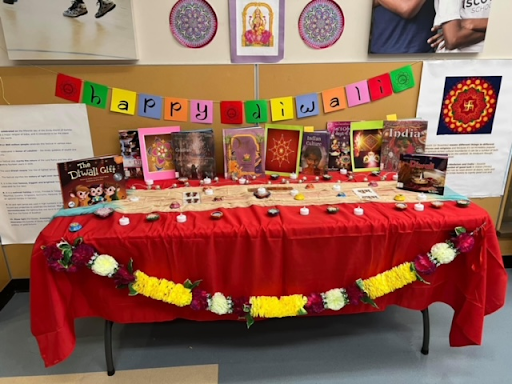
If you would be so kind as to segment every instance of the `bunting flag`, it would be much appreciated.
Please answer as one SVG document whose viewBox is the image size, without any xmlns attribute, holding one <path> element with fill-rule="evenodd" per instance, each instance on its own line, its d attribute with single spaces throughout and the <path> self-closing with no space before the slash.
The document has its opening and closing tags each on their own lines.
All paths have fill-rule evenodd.
<svg viewBox="0 0 512 384">
<path fill-rule="evenodd" d="M 220 119 L 222 124 L 240 125 L 244 123 L 256 124 L 289 120 L 318 116 L 322 109 L 325 114 L 377 101 L 415 87 L 416 83 L 412 66 L 407 65 L 392 71 L 347 85 L 303 95 L 274 98 L 268 100 L 220 101 Z M 188 99 L 145 94 L 123 89 L 115 88 L 59 73 L 56 79 L 55 96 L 76 103 L 81 102 L 96 108 L 107 109 L 109 90 L 111 90 L 110 111 L 123 114 L 132 115 L 158 120 L 181 122 L 192 122 L 202 124 L 212 124 L 214 120 L 214 100 Z"/>
</svg>

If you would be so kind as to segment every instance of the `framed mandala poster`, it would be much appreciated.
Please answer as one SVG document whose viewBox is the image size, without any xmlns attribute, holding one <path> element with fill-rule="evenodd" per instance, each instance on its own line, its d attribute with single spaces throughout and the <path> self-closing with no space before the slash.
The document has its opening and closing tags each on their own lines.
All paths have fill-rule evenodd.
<svg viewBox="0 0 512 384">
<path fill-rule="evenodd" d="M 343 32 L 345 24 L 344 16 L 340 7 L 335 1 L 329 0 L 313 0 L 304 8 L 300 16 L 298 26 L 300 35 L 305 44 L 312 48 L 319 49 L 327 48 L 335 44 L 341 36 Z"/>
<path fill-rule="evenodd" d="M 302 145 L 303 127 L 299 126 L 268 124 L 265 127 L 265 140 L 266 144 L 265 163 L 265 174 L 276 174 L 284 176 L 288 176 L 292 173 L 299 174 L 301 143 Z"/>
<path fill-rule="evenodd" d="M 215 36 L 217 31 L 217 17 L 214 10 L 208 2 L 204 0 L 179 0 L 173 7 L 170 14 L 169 20 L 171 32 L 178 42 L 184 46 L 190 48 L 200 48 L 205 46 L 211 42 Z"/>
<path fill-rule="evenodd" d="M 180 126 L 174 126 L 170 127 L 142 128 L 138 130 L 144 178 L 146 180 L 156 180 L 171 179 L 175 178 L 175 173 L 174 152 L 171 143 L 171 133 L 180 131 Z"/>
<path fill-rule="evenodd" d="M 284 58 L 284 29 L 285 25 L 284 0 L 266 0 L 262 1 L 240 0 L 229 0 L 230 33 L 231 55 L 231 62 L 236 63 L 273 63 L 278 62 Z"/>
</svg>

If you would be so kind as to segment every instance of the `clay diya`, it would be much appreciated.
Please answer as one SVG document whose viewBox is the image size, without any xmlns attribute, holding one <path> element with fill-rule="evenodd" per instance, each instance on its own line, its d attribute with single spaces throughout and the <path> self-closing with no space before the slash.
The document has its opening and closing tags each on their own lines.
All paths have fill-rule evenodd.
<svg viewBox="0 0 512 384">
<path fill-rule="evenodd" d="M 402 203 L 397 203 L 396 202 L 395 207 L 397 210 L 402 211 L 406 210 L 408 206 L 406 205 L 408 204 Z"/>
<path fill-rule="evenodd" d="M 436 209 L 441 209 L 443 207 L 444 203 L 441 201 L 432 201 L 431 204 L 432 207 Z"/>
<path fill-rule="evenodd" d="M 459 200 L 456 202 L 458 207 L 465 208 L 470 207 L 468 206 L 472 203 L 468 200 Z"/>
<path fill-rule="evenodd" d="M 340 209 L 338 207 L 332 206 L 328 206 L 326 209 L 327 213 L 330 214 L 334 214 L 338 213 Z"/>
<path fill-rule="evenodd" d="M 332 176 L 328 174 L 324 174 L 323 177 L 324 180 L 329 181 L 332 179 Z"/>
<path fill-rule="evenodd" d="M 277 174 L 273 174 L 271 175 L 270 176 L 271 180 L 277 180 L 279 179 L 279 175 Z"/>
<path fill-rule="evenodd" d="M 267 210 L 267 214 L 271 217 L 275 217 L 279 215 L 280 211 L 278 209 L 274 208 Z"/>
<path fill-rule="evenodd" d="M 180 208 L 180 204 L 178 202 L 174 201 L 170 204 L 170 208 L 173 209 L 178 209 Z"/>
<path fill-rule="evenodd" d="M 311 189 L 315 189 L 315 186 L 312 184 L 307 184 L 305 188 L 305 189 L 309 189 L 307 190 Z"/>
<path fill-rule="evenodd" d="M 219 220 L 224 216 L 223 212 L 219 211 L 215 211 L 211 213 L 211 218 L 214 220 Z"/>
<path fill-rule="evenodd" d="M 267 198 L 271 195 L 270 191 L 263 187 L 260 187 L 254 192 L 254 196 L 259 199 L 262 199 Z"/>
<path fill-rule="evenodd" d="M 368 185 L 370 187 L 378 187 L 378 183 L 375 181 L 370 181 Z"/>
</svg>

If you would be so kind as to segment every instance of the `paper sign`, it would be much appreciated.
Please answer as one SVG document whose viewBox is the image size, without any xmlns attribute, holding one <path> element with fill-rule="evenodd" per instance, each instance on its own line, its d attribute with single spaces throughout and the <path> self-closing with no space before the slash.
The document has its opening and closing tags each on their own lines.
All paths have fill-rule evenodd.
<svg viewBox="0 0 512 384">
<path fill-rule="evenodd" d="M 63 74 L 58 74 L 56 82 L 55 96 L 77 103 L 79 104 L 82 90 L 83 80 Z"/>
<path fill-rule="evenodd" d="M 107 105 L 108 93 L 108 87 L 104 85 L 99 84 L 87 81 L 85 81 L 83 90 L 82 101 L 84 103 L 87 105 L 103 109 L 106 109 Z"/>
<path fill-rule="evenodd" d="M 319 115 L 319 103 L 318 94 L 312 93 L 313 94 L 300 95 L 295 98 L 296 104 L 297 117 L 302 118 Z"/>
<path fill-rule="evenodd" d="M 110 110 L 113 112 L 123 113 L 122 114 L 134 115 L 136 106 L 137 93 L 132 91 L 116 88 L 112 88 L 112 94 Z"/>
<path fill-rule="evenodd" d="M 397 121 L 398 119 L 397 114 L 389 114 L 391 115 L 386 115 L 386 120 L 389 121 Z"/>
<path fill-rule="evenodd" d="M 355 192 L 354 193 L 360 198 L 364 200 L 371 200 L 376 201 L 379 199 L 379 195 L 371 188 L 356 188 L 352 190 Z"/>
<path fill-rule="evenodd" d="M 143 94 L 139 94 L 138 103 L 138 116 L 161 120 L 162 115 L 162 97 L 158 96 Z"/>
<path fill-rule="evenodd" d="M 414 87 L 415 83 L 414 74 L 411 65 L 406 66 L 393 71 L 390 74 L 394 92 L 397 93 L 401 92 Z"/>
<path fill-rule="evenodd" d="M 352 107 L 368 103 L 371 101 L 369 93 L 368 84 L 369 83 L 365 80 L 359 82 L 351 84 L 346 87 L 346 91 L 348 103 L 349 107 Z"/>
<path fill-rule="evenodd" d="M 370 93 L 371 98 L 372 102 L 392 95 L 393 93 L 392 85 L 390 75 L 388 73 L 372 78 L 368 80 L 368 85 Z"/>
<path fill-rule="evenodd" d="M 294 108 L 293 97 L 284 97 L 282 98 L 275 98 L 270 100 L 271 106 L 271 113 L 272 121 L 277 121 L 290 120 L 294 118 Z"/>
<path fill-rule="evenodd" d="M 240 101 L 221 101 L 220 105 L 221 115 L 221 123 L 226 124 L 243 124 L 243 103 Z"/>
<path fill-rule="evenodd" d="M 188 99 L 174 98 L 166 97 L 164 101 L 164 120 L 185 122 L 188 121 Z"/>
<path fill-rule="evenodd" d="M 252 100 L 245 102 L 245 118 L 248 123 L 266 123 L 268 120 L 268 102 L 265 100 Z"/>
<path fill-rule="evenodd" d="M 208 124 L 212 124 L 213 120 L 213 101 L 209 100 L 190 100 L 190 121 L 196 123 Z"/>
<path fill-rule="evenodd" d="M 339 87 L 328 90 L 322 91 L 322 97 L 324 112 L 327 113 L 345 109 L 347 106 L 347 102 L 344 87 Z"/>
<path fill-rule="evenodd" d="M 310 133 L 315 131 L 314 126 L 304 126 L 304 132 L 306 133 Z"/>
</svg>

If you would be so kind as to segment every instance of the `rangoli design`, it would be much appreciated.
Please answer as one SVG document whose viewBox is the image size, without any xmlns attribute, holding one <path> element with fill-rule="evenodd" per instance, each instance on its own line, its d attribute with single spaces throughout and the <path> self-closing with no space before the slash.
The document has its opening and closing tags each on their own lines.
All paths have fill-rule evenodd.
<svg viewBox="0 0 512 384">
<path fill-rule="evenodd" d="M 171 144 L 163 139 L 156 138 L 153 144 L 147 150 L 148 154 L 148 158 L 153 162 L 157 171 L 161 171 L 166 167 L 166 163 L 171 165 L 173 160 Z"/>
<path fill-rule="evenodd" d="M 299 19 L 299 32 L 301 37 L 308 46 L 317 49 L 322 49 L 330 47 L 341 37 L 345 24 L 343 12 L 337 3 L 331 0 L 312 0 L 303 10 Z"/>
<path fill-rule="evenodd" d="M 190 48 L 200 48 L 210 43 L 213 39 L 217 31 L 217 18 L 213 9 L 207 1 L 203 0 L 180 0 L 174 6 L 171 11 L 169 20 L 171 31 L 175 38 L 183 45 Z"/>
<path fill-rule="evenodd" d="M 462 134 L 491 133 L 492 129 L 492 124 L 495 114 L 500 84 L 501 84 L 501 77 L 493 78 L 481 77 L 483 78 L 463 78 L 448 88 L 449 77 L 446 81 L 444 98 L 441 113 L 438 134 Z"/>
<path fill-rule="evenodd" d="M 279 162 L 279 167 L 281 167 L 283 162 L 290 163 L 289 159 L 289 155 L 296 152 L 290 148 L 292 140 L 285 140 L 282 134 L 280 140 L 273 139 L 274 145 L 272 148 L 269 148 L 269 153 L 270 151 L 273 155 L 271 162 L 275 161 Z"/>
</svg>

